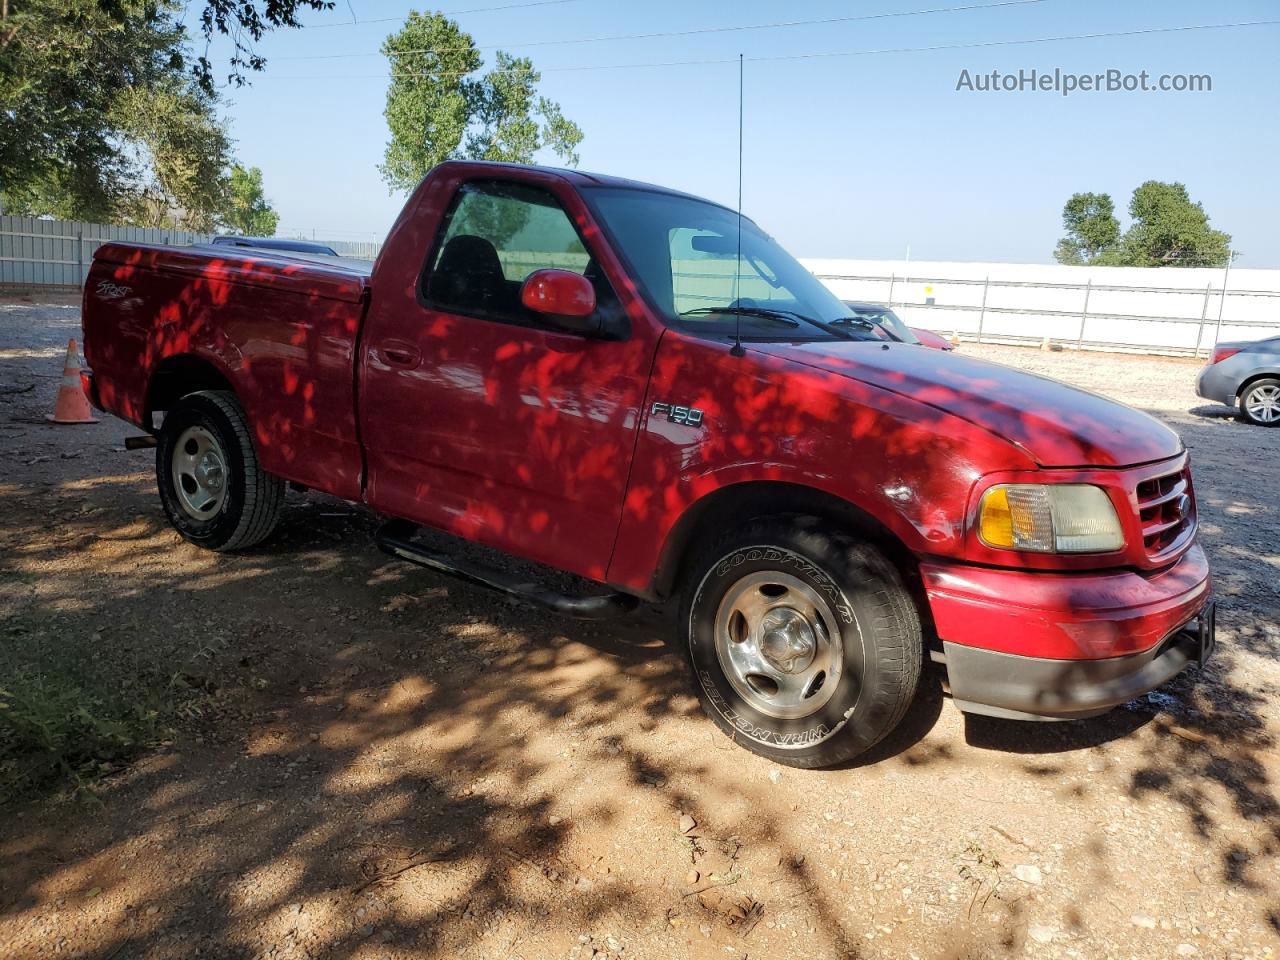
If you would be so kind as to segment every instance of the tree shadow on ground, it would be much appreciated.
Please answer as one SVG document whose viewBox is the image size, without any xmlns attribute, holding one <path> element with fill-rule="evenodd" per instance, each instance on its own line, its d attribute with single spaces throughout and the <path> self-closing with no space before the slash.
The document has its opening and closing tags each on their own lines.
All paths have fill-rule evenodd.
<svg viewBox="0 0 1280 960">
<path fill-rule="evenodd" d="M 403 948 L 440 956 L 477 943 L 495 949 L 529 923 L 550 932 L 559 956 L 605 913 L 674 937 L 708 924 L 732 943 L 747 920 L 741 901 L 717 895 L 688 897 L 682 879 L 696 856 L 722 841 L 721 828 L 758 859 L 793 864 L 784 882 L 743 896 L 803 898 L 831 955 L 853 956 L 852 937 L 802 865 L 805 858 L 761 806 L 768 766 L 722 740 L 697 709 L 682 662 L 665 648 L 665 622 L 651 612 L 606 625 L 570 622 L 380 556 L 367 543 L 372 517 L 319 497 L 291 501 L 281 537 L 257 552 L 227 557 L 196 552 L 162 526 L 143 479 L 96 481 L 94 495 L 123 497 L 122 506 L 44 538 L 11 522 L 5 539 L 20 544 L 9 564 L 42 571 L 33 594 L 18 599 L 15 622 L 25 636 L 47 631 L 118 652 L 154 643 L 167 657 L 183 646 L 214 651 L 197 663 L 174 664 L 213 690 L 206 722 L 95 790 L 101 810 L 66 834 L 56 827 L 70 811 L 23 811 L 28 828 L 9 835 L 3 847 L 4 915 L 50 918 L 24 942 L 33 955 L 60 936 L 83 957 L 185 956 L 194 941 L 218 955 L 311 954 Z M 618 843 L 633 844 L 655 840 L 664 882 L 638 890 L 620 869 Z M 84 591 L 82 564 L 58 564 L 85 543 L 111 578 L 111 589 Z M 691 724 L 701 748 L 688 754 L 655 748 L 649 738 L 669 734 Z M 627 824 L 639 806 L 661 836 L 636 836 Z M 678 819 L 687 812 L 700 826 L 684 834 Z M 748 805 L 757 815 L 724 814 Z"/>
<path fill-rule="evenodd" d="M 97 787 L 87 807 L 21 806 L 0 830 L 0 941 L 14 958 L 63 952 L 85 958 L 445 955 L 567 956 L 583 933 L 614 955 L 597 923 L 618 923 L 643 934 L 649 955 L 750 953 L 754 955 L 901 956 L 900 944 L 874 947 L 871 895 L 907 843 L 887 844 L 889 863 L 838 876 L 819 859 L 822 841 L 796 824 L 806 816 L 834 832 L 842 793 L 891 790 L 898 818 L 882 827 L 909 832 L 911 820 L 947 818 L 963 776 L 1000 777 L 995 788 L 1058 782 L 1078 751 L 1121 778 L 1133 799 L 1159 796 L 1178 806 L 1202 853 L 1213 854 L 1213 882 L 1274 897 L 1278 817 L 1268 698 L 1246 684 L 1247 655 L 1277 659 L 1274 607 L 1223 612 L 1224 639 L 1215 661 L 1129 709 L 1079 723 L 1036 726 L 969 721 L 970 755 L 935 734 L 947 715 L 938 670 L 930 668 L 903 727 L 863 759 L 836 772 L 783 771 L 729 743 L 700 715 L 681 661 L 664 643 L 670 627 L 652 611 L 610 624 L 577 624 L 381 557 L 368 542 L 374 520 L 364 511 L 322 497 L 291 498 L 279 538 L 248 555 L 217 556 L 190 548 L 165 526 L 145 461 L 115 474 L 95 463 L 71 461 L 77 476 L 41 487 L 7 477 L 0 544 L 7 641 L 73 645 L 103 660 L 151 659 L 196 681 L 209 694 L 178 736 Z M 952 924 L 954 957 L 1021 952 L 1025 904 L 1011 898 L 998 926 Z M 1201 484 L 1204 521 L 1228 532 L 1266 506 L 1263 486 Z M 1242 596 L 1262 596 L 1266 569 L 1231 564 Z M 777 798 L 775 777 L 807 794 L 800 818 Z M 749 927 L 755 904 L 792 927 Z M 941 785 L 910 793 L 912 770 L 924 770 Z M 736 881 L 697 894 L 709 875 Z M 1229 562 L 1229 543 L 1216 547 L 1215 565 Z M 978 878 L 977 892 L 995 892 L 997 882 Z M 1137 762 L 1115 748 L 1134 744 Z"/>
<path fill-rule="evenodd" d="M 745 899 L 776 911 L 780 903 L 802 902 L 825 956 L 857 956 L 860 929 L 805 862 L 809 844 L 769 810 L 769 765 L 728 744 L 700 714 L 681 661 L 666 645 L 668 623 L 654 611 L 604 625 L 571 622 L 379 556 L 367 545 L 373 519 L 362 511 L 322 498 L 291 499 L 281 537 L 253 554 L 219 558 L 185 546 L 163 525 L 144 478 L 96 481 L 93 496 L 123 489 L 123 502 L 43 540 L 15 529 L 17 564 L 45 571 L 19 617 L 73 634 L 95 628 L 107 646 L 157 636 L 219 651 L 197 665 L 217 692 L 196 742 L 181 739 L 104 784 L 96 821 L 60 835 L 58 814 L 27 813 L 32 828 L 4 844 L 5 916 L 44 916 L 48 931 L 93 929 L 78 946 L 84 957 L 184 956 L 191 941 L 216 946 L 227 956 L 308 955 L 399 949 L 440 956 L 476 945 L 499 950 L 534 924 L 560 955 L 604 916 L 662 932 L 676 951 L 684 931 L 706 925 L 739 946 L 742 900 L 688 898 L 681 879 L 698 852 L 732 841 L 772 867 L 771 883 L 740 888 Z M 1275 822 L 1277 802 L 1259 753 L 1271 749 L 1260 700 L 1231 685 L 1228 647 L 1210 685 L 1190 674 L 1177 684 L 1179 736 L 1150 703 L 1090 721 L 1045 726 L 970 719 L 969 744 L 1011 755 L 1038 755 L 1023 772 L 1052 781 L 1060 769 L 1048 755 L 1103 747 L 1155 723 L 1163 733 L 1144 742 L 1142 765 L 1129 773 L 1134 797 L 1157 791 L 1182 805 L 1202 842 L 1220 856 L 1222 882 L 1250 887 L 1275 854 L 1274 846 L 1247 847 L 1232 839 L 1234 822 Z M 939 671 L 931 667 L 901 729 L 843 773 L 844 777 L 890 763 L 942 769 L 962 762 L 951 748 L 926 741 L 945 707 Z M 113 587 L 84 597 L 81 568 L 55 564 L 75 544 L 90 544 Z M 638 886 L 617 860 L 644 845 L 665 882 Z M 1215 788 L 1231 796 L 1231 825 L 1211 812 Z M 691 838 L 678 830 L 682 812 L 699 822 Z M 639 808 L 648 824 L 644 836 L 630 831 Z M 669 749 L 672 735 L 699 749 Z"/>
</svg>

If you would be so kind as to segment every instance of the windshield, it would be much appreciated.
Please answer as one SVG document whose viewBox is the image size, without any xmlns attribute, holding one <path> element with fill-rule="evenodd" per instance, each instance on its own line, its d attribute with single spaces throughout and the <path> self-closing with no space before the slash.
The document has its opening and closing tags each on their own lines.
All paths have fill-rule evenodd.
<svg viewBox="0 0 1280 960">
<path fill-rule="evenodd" d="M 735 271 L 739 219 L 733 211 L 696 199 L 643 190 L 601 187 L 582 190 L 607 226 L 613 240 L 651 302 L 670 324 L 686 331 L 729 338 L 735 330 L 735 311 L 740 309 L 743 340 L 794 340 L 872 339 L 867 326 L 809 272 L 751 221 L 741 220 L 742 256 Z"/>
<path fill-rule="evenodd" d="M 893 338 L 905 343 L 916 344 L 921 343 L 911 330 L 896 314 L 891 308 L 859 304 L 847 304 L 854 315 L 871 322 L 887 331 Z"/>
</svg>

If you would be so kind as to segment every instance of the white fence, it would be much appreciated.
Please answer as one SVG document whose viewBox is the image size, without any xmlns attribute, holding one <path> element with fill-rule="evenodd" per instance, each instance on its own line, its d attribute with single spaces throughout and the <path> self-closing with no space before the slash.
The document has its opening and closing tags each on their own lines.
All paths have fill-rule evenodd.
<svg viewBox="0 0 1280 960">
<path fill-rule="evenodd" d="M 841 298 L 891 304 L 909 324 L 978 341 L 1039 343 L 1046 337 L 1064 346 L 1189 355 L 1208 352 L 1218 340 L 1247 340 L 1280 335 L 1280 270 L 1180 268 L 1101 268 L 1002 263 L 811 259 L 803 262 Z M 0 287 L 79 289 L 99 244 L 113 240 L 179 244 L 205 243 L 211 237 L 191 232 L 0 216 Z M 718 260 L 702 258 L 682 264 L 675 281 L 678 296 L 696 306 L 704 279 L 727 269 Z M 323 241 L 345 257 L 374 259 L 380 249 L 380 242 Z M 768 298 L 769 292 L 762 283 L 756 291 L 744 277 L 744 295 Z"/>
<path fill-rule="evenodd" d="M 211 235 L 177 230 L 107 225 L 74 221 L 65 221 L 2 215 L 0 219 L 0 288 L 80 288 L 86 278 L 94 253 L 101 244 L 112 241 L 189 245 L 209 242 Z M 320 240 L 342 256 L 363 259 L 375 259 L 381 243 Z"/>
<path fill-rule="evenodd" d="M 891 304 L 908 324 L 967 339 L 1012 343 L 1040 343 L 1046 337 L 1063 346 L 1181 355 L 1205 354 L 1220 340 L 1250 340 L 1280 335 L 1280 270 L 1184 268 L 1101 268 L 1022 264 L 805 259 L 804 264 L 841 298 Z"/>
</svg>

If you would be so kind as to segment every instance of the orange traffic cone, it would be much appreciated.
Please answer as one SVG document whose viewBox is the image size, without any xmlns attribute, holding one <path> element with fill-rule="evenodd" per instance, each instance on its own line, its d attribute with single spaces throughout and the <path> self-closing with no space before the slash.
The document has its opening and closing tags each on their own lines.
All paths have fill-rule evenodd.
<svg viewBox="0 0 1280 960">
<path fill-rule="evenodd" d="M 64 367 L 62 383 L 56 400 L 53 414 L 45 416 L 49 421 L 61 424 L 95 423 L 99 420 L 92 416 L 90 407 L 82 386 L 80 374 L 80 365 L 76 347 L 76 342 L 73 337 L 69 342 Z"/>
</svg>

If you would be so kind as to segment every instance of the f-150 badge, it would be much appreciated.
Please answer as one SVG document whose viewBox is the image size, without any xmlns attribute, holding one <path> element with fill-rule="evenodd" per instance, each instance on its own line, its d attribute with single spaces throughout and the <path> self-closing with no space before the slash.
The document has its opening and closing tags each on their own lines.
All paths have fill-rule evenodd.
<svg viewBox="0 0 1280 960">
<path fill-rule="evenodd" d="M 670 404 L 663 402 L 654 402 L 651 408 L 651 416 L 664 416 L 672 423 L 700 426 L 703 421 L 703 411 L 699 409 L 690 407 Z"/>
</svg>

